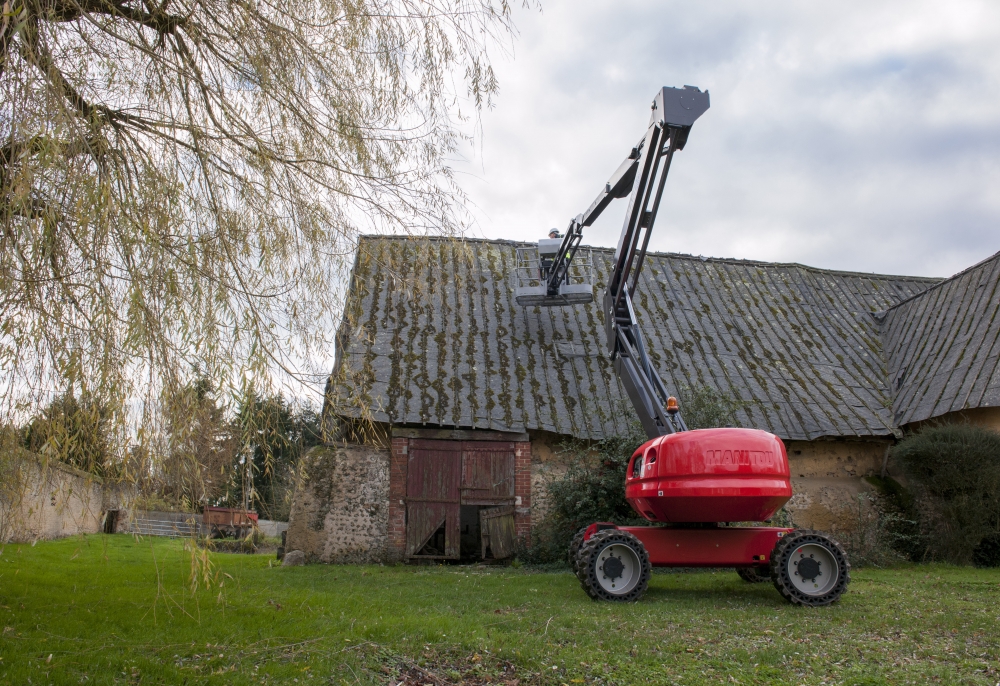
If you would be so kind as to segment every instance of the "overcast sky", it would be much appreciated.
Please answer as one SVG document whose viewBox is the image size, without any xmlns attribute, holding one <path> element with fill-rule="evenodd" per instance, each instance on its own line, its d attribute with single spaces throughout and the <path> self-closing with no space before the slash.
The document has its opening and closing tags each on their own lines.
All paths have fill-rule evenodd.
<svg viewBox="0 0 1000 686">
<path fill-rule="evenodd" d="M 519 34 L 512 57 L 494 59 L 502 90 L 493 110 L 482 114 L 482 138 L 456 167 L 479 222 L 473 236 L 535 240 L 553 225 L 563 231 L 570 218 L 585 209 L 646 129 L 650 102 L 659 87 L 690 84 L 711 91 L 711 109 L 696 123 L 686 148 L 676 155 L 651 243 L 659 251 L 801 263 L 828 268 L 895 274 L 948 276 L 1000 250 L 1000 2 L 949 1 L 851 2 L 758 1 L 701 3 L 628 0 L 544 0 L 543 9 L 516 12 Z M 585 244 L 615 246 L 627 200 L 618 200 L 585 235 Z"/>
</svg>

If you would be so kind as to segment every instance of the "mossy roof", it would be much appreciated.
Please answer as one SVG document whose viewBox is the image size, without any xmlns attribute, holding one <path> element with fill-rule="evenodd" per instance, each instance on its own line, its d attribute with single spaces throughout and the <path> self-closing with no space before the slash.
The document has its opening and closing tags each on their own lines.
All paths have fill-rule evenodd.
<svg viewBox="0 0 1000 686">
<path fill-rule="evenodd" d="M 517 431 L 542 430 L 583 438 L 599 438 L 622 431 L 631 411 L 607 354 L 599 296 L 592 305 L 548 308 L 519 306 L 514 300 L 512 277 L 518 243 L 508 241 L 366 236 L 360 242 L 337 342 L 335 367 L 328 384 L 325 413 L 399 424 Z M 653 361 L 670 390 L 710 386 L 748 402 L 740 418 L 741 424 L 769 430 L 786 439 L 805 440 L 828 436 L 882 436 L 893 432 L 892 402 L 876 313 L 926 290 L 940 280 L 824 270 L 801 265 L 654 253 L 648 254 L 635 303 Z M 614 250 L 593 248 L 597 294 L 603 291 Z"/>
<path fill-rule="evenodd" d="M 899 426 L 966 409 L 1000 405 L 1000 252 L 986 260 L 890 308 L 882 320 L 881 333 L 886 353 L 892 396 L 893 421 Z"/>
</svg>

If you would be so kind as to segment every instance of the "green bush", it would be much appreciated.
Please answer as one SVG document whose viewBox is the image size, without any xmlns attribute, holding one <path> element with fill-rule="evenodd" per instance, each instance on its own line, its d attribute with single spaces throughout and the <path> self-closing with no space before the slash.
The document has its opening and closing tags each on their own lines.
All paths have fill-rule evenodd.
<svg viewBox="0 0 1000 686">
<path fill-rule="evenodd" d="M 960 564 L 1000 565 L 1000 441 L 1000 434 L 969 425 L 939 425 L 927 428 L 904 439 L 893 450 L 893 457 L 902 468 L 914 492 L 918 519 L 924 543 L 923 559 L 938 559 Z"/>
<path fill-rule="evenodd" d="M 748 408 L 748 403 L 735 398 L 728 393 L 707 386 L 682 388 L 679 397 L 681 413 L 688 427 L 692 429 L 698 429 L 724 427 L 730 426 L 737 427 L 742 426 L 736 414 Z"/>
<path fill-rule="evenodd" d="M 848 508 L 842 511 L 851 526 L 836 536 L 847 552 L 853 567 L 874 567 L 881 568 L 893 566 L 907 559 L 916 522 L 906 519 L 886 496 L 879 493 L 860 492 Z"/>
<path fill-rule="evenodd" d="M 549 508 L 545 518 L 533 529 L 531 545 L 522 547 L 518 554 L 520 560 L 533 564 L 566 564 L 566 553 L 570 540 L 580 528 L 594 522 L 607 521 L 622 525 L 632 525 L 646 523 L 634 511 L 625 499 L 625 479 L 628 462 L 636 449 L 648 440 L 639 423 L 635 421 L 624 435 L 610 437 L 596 443 L 582 442 L 571 442 L 564 445 L 563 452 L 570 454 L 571 463 L 566 475 L 548 485 Z"/>
<path fill-rule="evenodd" d="M 864 479 L 876 488 L 875 503 L 880 514 L 878 523 L 882 529 L 880 535 L 886 539 L 893 550 L 904 559 L 919 562 L 925 558 L 927 547 L 926 537 L 922 532 L 917 501 L 911 492 L 898 481 L 890 476 L 869 476 Z"/>
</svg>

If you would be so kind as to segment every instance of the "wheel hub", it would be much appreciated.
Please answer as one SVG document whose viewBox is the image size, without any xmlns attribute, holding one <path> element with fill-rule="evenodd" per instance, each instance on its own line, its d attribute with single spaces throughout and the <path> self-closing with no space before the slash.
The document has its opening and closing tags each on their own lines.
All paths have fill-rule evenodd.
<svg viewBox="0 0 1000 686">
<path fill-rule="evenodd" d="M 610 581 L 622 577 L 625 567 L 620 558 L 620 557 L 609 556 L 604 562 L 602 569 L 603 573 Z"/>
<path fill-rule="evenodd" d="M 828 592 L 836 585 L 839 574 L 839 564 L 829 548 L 817 542 L 809 542 L 797 547 L 787 559 L 787 573 L 792 585 L 803 594 L 810 596 L 821 596 Z"/>
<path fill-rule="evenodd" d="M 599 551 L 593 567 L 596 582 L 604 591 L 614 596 L 622 596 L 628 594 L 640 581 L 642 570 L 642 563 L 635 550 L 625 543 L 615 541 Z"/>
<path fill-rule="evenodd" d="M 812 558 L 803 558 L 798 561 L 797 569 L 796 573 L 804 580 L 813 581 L 822 574 L 821 569 L 821 563 Z"/>
</svg>

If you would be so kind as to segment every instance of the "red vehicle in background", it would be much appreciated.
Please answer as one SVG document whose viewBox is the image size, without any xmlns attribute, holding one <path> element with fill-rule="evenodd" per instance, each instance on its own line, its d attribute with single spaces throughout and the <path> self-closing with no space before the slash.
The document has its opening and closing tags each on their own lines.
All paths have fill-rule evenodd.
<svg viewBox="0 0 1000 686">
<path fill-rule="evenodd" d="M 627 469 L 625 495 L 634 510 L 656 526 L 620 527 L 612 523 L 593 523 L 579 532 L 570 545 L 570 558 L 584 590 L 594 599 L 635 601 L 645 592 L 653 566 L 696 567 L 734 567 L 746 582 L 771 581 L 786 600 L 802 605 L 826 605 L 838 599 L 849 584 L 850 564 L 841 546 L 827 534 L 776 527 L 733 525 L 737 523 L 767 522 L 792 495 L 787 455 L 781 439 L 769 433 L 751 429 L 721 428 L 688 431 L 676 399 L 668 394 L 646 350 L 643 334 L 632 304 L 644 258 L 674 152 L 683 149 L 695 120 L 709 109 L 709 93 L 688 85 L 682 89 L 662 88 L 653 101 L 647 131 L 587 210 L 572 220 L 557 251 L 542 276 L 546 295 L 523 303 L 532 306 L 564 306 L 574 304 L 562 294 L 569 283 L 570 264 L 581 242 L 583 227 L 590 226 L 615 198 L 631 198 L 603 297 L 603 313 L 609 352 L 616 372 L 650 440 L 635 450 Z"/>
<path fill-rule="evenodd" d="M 243 509 L 219 507 L 205 507 L 203 511 L 203 525 L 208 532 L 209 538 L 247 538 L 257 526 L 258 520 L 258 514 L 253 511 Z"/>
</svg>

